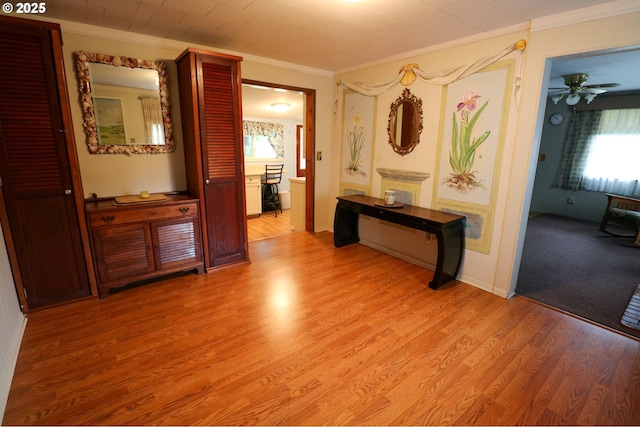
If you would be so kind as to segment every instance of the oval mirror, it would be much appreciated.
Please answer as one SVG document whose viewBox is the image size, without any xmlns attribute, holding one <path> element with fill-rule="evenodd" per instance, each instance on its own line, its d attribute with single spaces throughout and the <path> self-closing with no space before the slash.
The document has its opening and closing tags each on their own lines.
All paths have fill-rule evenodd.
<svg viewBox="0 0 640 427">
<path fill-rule="evenodd" d="M 172 130 L 165 65 L 159 62 L 79 51 L 75 52 L 76 66 L 88 149 L 91 154 L 131 154 L 166 153 L 174 151 L 175 147 Z"/>
<path fill-rule="evenodd" d="M 420 99 L 411 94 L 408 88 L 405 88 L 402 94 L 391 106 L 388 125 L 389 142 L 395 152 L 401 155 L 405 155 L 411 152 L 417 146 L 423 128 L 422 121 L 422 103 Z"/>
</svg>

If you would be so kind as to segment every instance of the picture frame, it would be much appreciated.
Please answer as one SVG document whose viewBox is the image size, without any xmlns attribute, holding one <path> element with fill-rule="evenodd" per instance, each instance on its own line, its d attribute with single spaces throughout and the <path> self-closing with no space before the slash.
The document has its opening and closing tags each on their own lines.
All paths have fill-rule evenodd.
<svg viewBox="0 0 640 427">
<path fill-rule="evenodd" d="M 514 77 L 515 60 L 507 60 L 490 65 L 469 76 L 443 87 L 435 177 L 433 185 L 433 208 L 466 216 L 465 243 L 467 249 L 488 254 L 490 250 L 496 201 L 499 187 L 500 171 Z"/>
<path fill-rule="evenodd" d="M 371 195 L 371 188 L 373 169 L 373 158 L 375 138 L 375 122 L 377 106 L 377 97 L 372 97 L 359 94 L 351 90 L 344 90 L 342 103 L 343 107 L 341 140 L 340 181 L 341 194 L 346 189 L 352 189 L 347 192 L 355 191 L 359 194 L 363 193 L 367 195 Z"/>
<path fill-rule="evenodd" d="M 127 145 L 127 140 L 125 130 L 123 107 L 121 98 L 101 97 L 95 96 L 94 100 L 96 123 L 96 127 L 99 145 Z"/>
</svg>

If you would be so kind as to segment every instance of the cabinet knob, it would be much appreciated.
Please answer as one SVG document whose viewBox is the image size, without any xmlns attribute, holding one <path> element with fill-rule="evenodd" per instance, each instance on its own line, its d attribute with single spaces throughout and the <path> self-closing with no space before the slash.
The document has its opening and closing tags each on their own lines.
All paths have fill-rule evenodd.
<svg viewBox="0 0 640 427">
<path fill-rule="evenodd" d="M 179 207 L 179 211 L 183 214 L 185 214 L 191 209 L 188 207 L 182 207 L 180 209 Z"/>
<path fill-rule="evenodd" d="M 70 195 L 72 193 L 71 189 L 65 189 L 65 193 L 66 195 Z"/>
<path fill-rule="evenodd" d="M 208 179 L 207 179 L 205 180 L 205 184 L 208 184 L 206 185 L 210 184 L 210 180 Z"/>
<path fill-rule="evenodd" d="M 103 222 L 109 223 L 115 220 L 115 216 L 102 216 L 101 218 Z"/>
</svg>

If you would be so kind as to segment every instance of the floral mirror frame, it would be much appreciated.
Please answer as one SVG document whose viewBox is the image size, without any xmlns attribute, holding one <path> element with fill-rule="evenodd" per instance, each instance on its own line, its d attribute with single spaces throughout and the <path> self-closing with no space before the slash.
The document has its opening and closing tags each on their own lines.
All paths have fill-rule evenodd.
<svg viewBox="0 0 640 427">
<path fill-rule="evenodd" d="M 80 99 L 83 115 L 83 126 L 85 131 L 88 150 L 90 154 L 154 154 L 169 153 L 175 151 L 175 143 L 173 135 L 173 126 L 171 121 L 167 79 L 167 72 L 165 64 L 161 62 L 123 57 L 83 51 L 74 52 L 77 79 L 79 84 Z M 139 144 L 116 145 L 100 144 L 97 131 L 95 107 L 91 87 L 91 79 L 89 69 L 90 63 L 111 65 L 115 67 L 124 67 L 154 70 L 158 72 L 160 106 L 162 113 L 165 143 L 161 145 Z"/>
<path fill-rule="evenodd" d="M 406 87 L 403 92 L 391 105 L 388 126 L 389 143 L 395 152 L 403 156 L 408 154 L 413 151 L 420 141 L 420 135 L 423 129 L 423 118 L 422 101 L 410 92 Z"/>
</svg>

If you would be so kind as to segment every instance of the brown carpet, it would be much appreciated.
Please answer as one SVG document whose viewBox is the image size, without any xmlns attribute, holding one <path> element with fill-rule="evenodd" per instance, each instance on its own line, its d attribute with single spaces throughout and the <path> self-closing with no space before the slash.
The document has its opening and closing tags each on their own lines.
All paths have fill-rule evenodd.
<svg viewBox="0 0 640 427">
<path fill-rule="evenodd" d="M 640 249 L 632 245 L 633 238 L 611 236 L 600 232 L 598 223 L 545 214 L 534 217 L 529 220 L 526 232 L 521 265 L 516 289 L 516 293 L 636 337 L 640 338 L 640 330 L 628 327 L 620 321 L 640 281 Z"/>
</svg>

